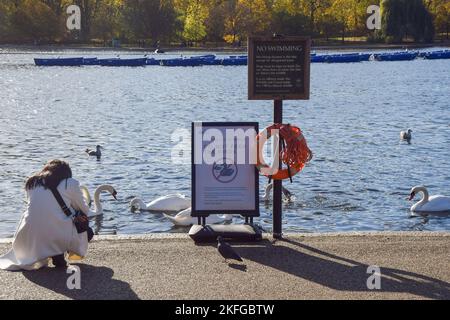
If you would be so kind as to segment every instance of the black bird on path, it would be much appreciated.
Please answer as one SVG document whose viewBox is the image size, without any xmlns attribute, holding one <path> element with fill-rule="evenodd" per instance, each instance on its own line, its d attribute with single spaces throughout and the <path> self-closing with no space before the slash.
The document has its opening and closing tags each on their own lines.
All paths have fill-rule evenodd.
<svg viewBox="0 0 450 320">
<path fill-rule="evenodd" d="M 217 248 L 219 252 L 225 259 L 226 262 L 229 259 L 236 260 L 242 262 L 243 262 L 242 258 L 238 255 L 236 251 L 227 243 L 225 242 L 221 236 L 220 236 L 216 239 L 218 240 L 218 244 Z"/>
</svg>

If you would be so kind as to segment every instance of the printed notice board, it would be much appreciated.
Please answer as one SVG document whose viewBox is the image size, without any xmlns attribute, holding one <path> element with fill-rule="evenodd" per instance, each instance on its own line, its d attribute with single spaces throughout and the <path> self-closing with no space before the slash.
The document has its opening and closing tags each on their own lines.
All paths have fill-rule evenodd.
<svg viewBox="0 0 450 320">
<path fill-rule="evenodd" d="M 228 122 L 224 123 L 210 122 L 194 122 L 192 128 L 192 216 L 197 217 L 207 216 L 211 214 L 239 214 L 249 217 L 259 217 L 259 177 L 256 165 L 257 146 L 256 139 L 258 132 L 258 123 L 248 122 Z"/>
<path fill-rule="evenodd" d="M 249 81 L 248 92 L 248 96 L 249 100 L 283 100 L 296 99 L 308 100 L 310 91 L 310 38 L 302 37 L 249 37 L 248 42 L 248 77 Z"/>
</svg>

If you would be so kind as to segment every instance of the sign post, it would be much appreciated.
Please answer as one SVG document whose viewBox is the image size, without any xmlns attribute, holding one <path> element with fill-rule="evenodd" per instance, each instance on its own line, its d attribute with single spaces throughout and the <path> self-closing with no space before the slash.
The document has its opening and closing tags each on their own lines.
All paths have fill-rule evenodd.
<svg viewBox="0 0 450 320">
<path fill-rule="evenodd" d="M 272 37 L 249 37 L 248 42 L 248 61 L 249 65 L 248 70 L 248 77 L 249 81 L 248 92 L 248 100 L 274 100 L 274 123 L 282 124 L 283 120 L 283 100 L 308 100 L 310 91 L 310 37 L 287 37 L 275 35 Z M 277 239 L 282 238 L 282 180 L 274 180 L 273 195 L 273 237 Z M 283 162 L 279 161 L 280 170 Z M 278 150 L 281 150 L 281 140 Z"/>
<path fill-rule="evenodd" d="M 282 180 L 274 180 L 273 183 L 273 235 L 275 239 L 280 239 L 282 236 Z M 283 100 L 274 100 L 274 123 L 282 123 L 283 115 Z M 281 138 L 279 142 L 278 150 L 281 150 Z M 282 166 L 282 161 L 279 161 L 279 170 Z"/>
</svg>

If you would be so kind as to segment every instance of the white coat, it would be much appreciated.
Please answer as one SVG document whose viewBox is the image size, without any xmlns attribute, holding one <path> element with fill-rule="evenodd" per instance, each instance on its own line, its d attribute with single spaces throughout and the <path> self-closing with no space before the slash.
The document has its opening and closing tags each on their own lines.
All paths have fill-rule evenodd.
<svg viewBox="0 0 450 320">
<path fill-rule="evenodd" d="M 48 265 L 50 257 L 62 254 L 68 251 L 76 254 L 80 256 L 85 256 L 87 251 L 88 245 L 87 232 L 78 234 L 71 218 L 66 216 L 53 195 L 51 191 L 40 186 L 28 191 L 27 190 L 28 206 L 22 217 L 15 235 L 11 251 L 0 257 L 0 269 L 9 270 L 34 270 Z M 72 178 L 61 181 L 57 188 L 66 204 L 72 208 L 88 214 L 89 208 L 85 202 L 81 191 L 79 182 Z"/>
</svg>

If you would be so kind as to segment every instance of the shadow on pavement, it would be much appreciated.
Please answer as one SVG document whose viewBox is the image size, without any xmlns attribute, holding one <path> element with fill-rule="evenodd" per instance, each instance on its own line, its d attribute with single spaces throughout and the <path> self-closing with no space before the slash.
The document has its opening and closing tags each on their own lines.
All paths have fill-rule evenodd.
<svg viewBox="0 0 450 320">
<path fill-rule="evenodd" d="M 230 263 L 228 265 L 229 267 L 239 271 L 246 272 L 247 272 L 247 267 L 246 265 Z"/>
<path fill-rule="evenodd" d="M 368 265 L 329 253 L 296 241 L 284 239 L 281 243 L 285 242 L 294 245 L 296 249 L 280 245 L 275 245 L 267 240 L 253 244 L 236 244 L 232 246 L 242 258 L 273 268 L 336 290 L 345 291 L 406 293 L 433 299 L 450 299 L 450 284 L 444 281 L 408 271 L 379 266 L 381 270 L 381 290 L 369 290 L 367 286 L 367 280 L 372 273 L 367 273 Z"/>
<path fill-rule="evenodd" d="M 70 290 L 67 286 L 67 280 L 74 273 L 66 273 L 66 269 L 45 268 L 34 271 L 22 271 L 24 277 L 36 284 L 72 299 L 81 300 L 101 299 L 116 300 L 116 299 L 123 300 L 139 299 L 128 283 L 118 280 L 113 279 L 114 271 L 106 267 L 100 267 L 83 264 L 71 264 L 80 267 L 81 281 L 81 289 L 76 289 Z"/>
</svg>

